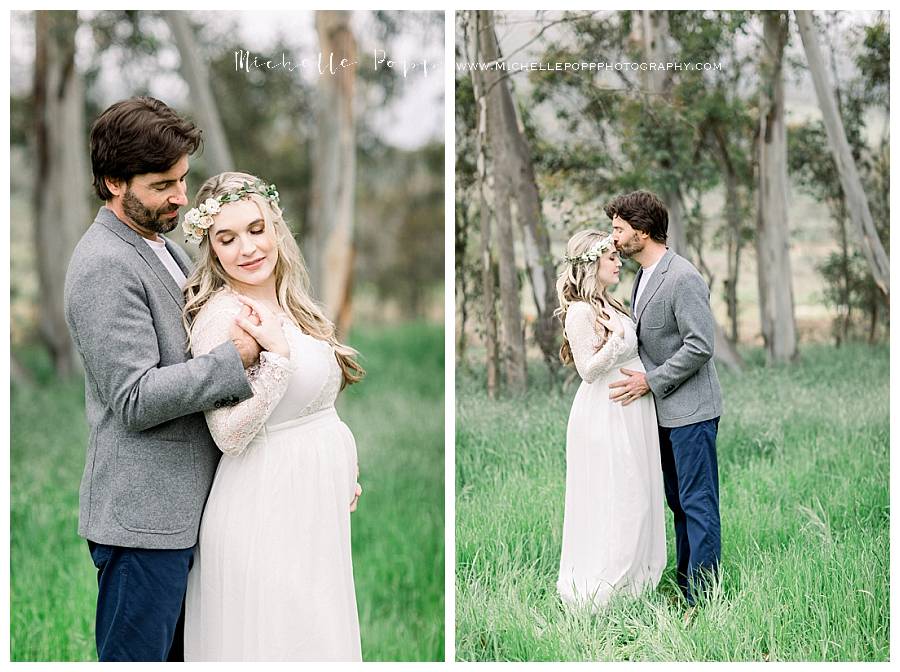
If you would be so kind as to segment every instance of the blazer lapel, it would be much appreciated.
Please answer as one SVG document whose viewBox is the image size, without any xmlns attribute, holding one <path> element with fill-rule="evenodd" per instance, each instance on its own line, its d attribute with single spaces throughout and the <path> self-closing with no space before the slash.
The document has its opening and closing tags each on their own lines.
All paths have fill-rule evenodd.
<svg viewBox="0 0 900 672">
<path fill-rule="evenodd" d="M 110 209 L 103 206 L 98 213 L 96 220 L 124 240 L 133 246 L 164 286 L 180 308 L 184 307 L 185 302 L 183 294 L 179 286 L 156 254 L 139 234 L 122 222 Z"/>
<path fill-rule="evenodd" d="M 641 295 L 639 305 L 635 307 L 636 313 L 635 322 L 638 324 L 647 305 L 661 285 L 673 257 L 674 253 L 669 249 L 661 258 L 648 283 Z"/>
</svg>

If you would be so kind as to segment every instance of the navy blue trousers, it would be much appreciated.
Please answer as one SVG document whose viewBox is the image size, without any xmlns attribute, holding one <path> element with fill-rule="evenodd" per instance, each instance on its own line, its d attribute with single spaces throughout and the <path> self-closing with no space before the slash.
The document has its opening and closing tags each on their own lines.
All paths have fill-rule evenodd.
<svg viewBox="0 0 900 672">
<path fill-rule="evenodd" d="M 721 547 L 721 538 L 719 508 L 719 491 L 716 448 L 716 440 L 719 418 L 674 428 L 659 427 L 661 459 L 667 503 L 674 515 L 677 574 L 678 584 L 688 603 L 694 605 L 695 591 L 703 587 L 704 579 L 718 571 Z"/>
<path fill-rule="evenodd" d="M 89 549 L 98 573 L 98 596 L 96 618 L 96 642 L 99 661 L 183 661 L 183 639 L 184 605 L 188 573 L 193 561 L 194 549 L 163 550 L 130 548 L 98 544 L 88 540 Z"/>
</svg>

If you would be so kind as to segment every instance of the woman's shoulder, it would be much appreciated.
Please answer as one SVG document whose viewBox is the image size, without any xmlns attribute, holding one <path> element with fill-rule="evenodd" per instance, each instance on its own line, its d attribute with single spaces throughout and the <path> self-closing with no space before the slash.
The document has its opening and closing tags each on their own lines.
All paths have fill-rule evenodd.
<svg viewBox="0 0 900 672">
<path fill-rule="evenodd" d="M 566 311 L 565 322 L 567 325 L 573 322 L 581 322 L 587 320 L 593 321 L 596 316 L 596 312 L 592 305 L 584 301 L 576 301 L 569 304 Z"/>
<path fill-rule="evenodd" d="M 595 312 L 593 306 L 589 303 L 583 300 L 579 300 L 570 303 L 567 308 L 567 315 L 575 313 L 591 313 Z"/>
<path fill-rule="evenodd" d="M 606 303 L 601 310 L 605 311 L 598 314 L 598 308 L 588 302 L 582 301 L 577 301 L 570 304 L 567 309 L 565 322 L 570 325 L 571 321 L 582 322 L 589 322 L 593 324 L 594 320 L 600 317 L 605 321 L 610 320 L 616 320 L 622 322 L 626 320 L 631 320 L 631 316 L 621 310 L 614 304 Z"/>
</svg>

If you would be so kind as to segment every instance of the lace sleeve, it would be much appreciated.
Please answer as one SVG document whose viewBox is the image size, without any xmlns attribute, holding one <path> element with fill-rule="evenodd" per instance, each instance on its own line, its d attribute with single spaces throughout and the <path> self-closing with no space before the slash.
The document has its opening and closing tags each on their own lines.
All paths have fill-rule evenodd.
<svg viewBox="0 0 900 672">
<path fill-rule="evenodd" d="M 275 353 L 261 352 L 260 362 L 247 369 L 247 377 L 253 392 L 252 397 L 235 405 L 205 411 L 206 421 L 215 443 L 224 454 L 240 455 L 259 431 L 285 393 L 295 366 L 294 362 Z M 192 329 L 192 352 L 196 356 L 207 352 L 229 338 L 229 333 L 233 318 L 240 308 L 240 304 L 224 297 L 218 300 L 212 299 L 198 314 Z"/>
<path fill-rule="evenodd" d="M 578 373 L 585 382 L 591 383 L 612 369 L 619 356 L 626 350 L 626 344 L 623 338 L 614 333 L 610 334 L 606 342 L 598 349 L 599 340 L 596 332 L 594 311 L 588 304 L 579 302 L 571 305 L 567 312 L 565 324 L 566 333 Z"/>
</svg>

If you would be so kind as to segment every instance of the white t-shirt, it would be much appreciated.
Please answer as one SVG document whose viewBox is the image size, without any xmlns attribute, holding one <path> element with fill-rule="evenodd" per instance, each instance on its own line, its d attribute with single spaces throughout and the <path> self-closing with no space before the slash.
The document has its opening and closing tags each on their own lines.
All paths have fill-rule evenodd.
<svg viewBox="0 0 900 672">
<path fill-rule="evenodd" d="M 170 274 L 179 286 L 183 290 L 187 279 L 183 272 L 167 248 L 164 240 L 154 241 L 142 237 L 162 262 Z"/>
<path fill-rule="evenodd" d="M 636 308 L 639 303 L 640 298 L 644 290 L 647 286 L 652 275 L 661 260 L 661 258 L 655 263 L 651 267 L 643 268 L 641 277 L 638 288 L 636 293 L 634 306 Z"/>
</svg>

